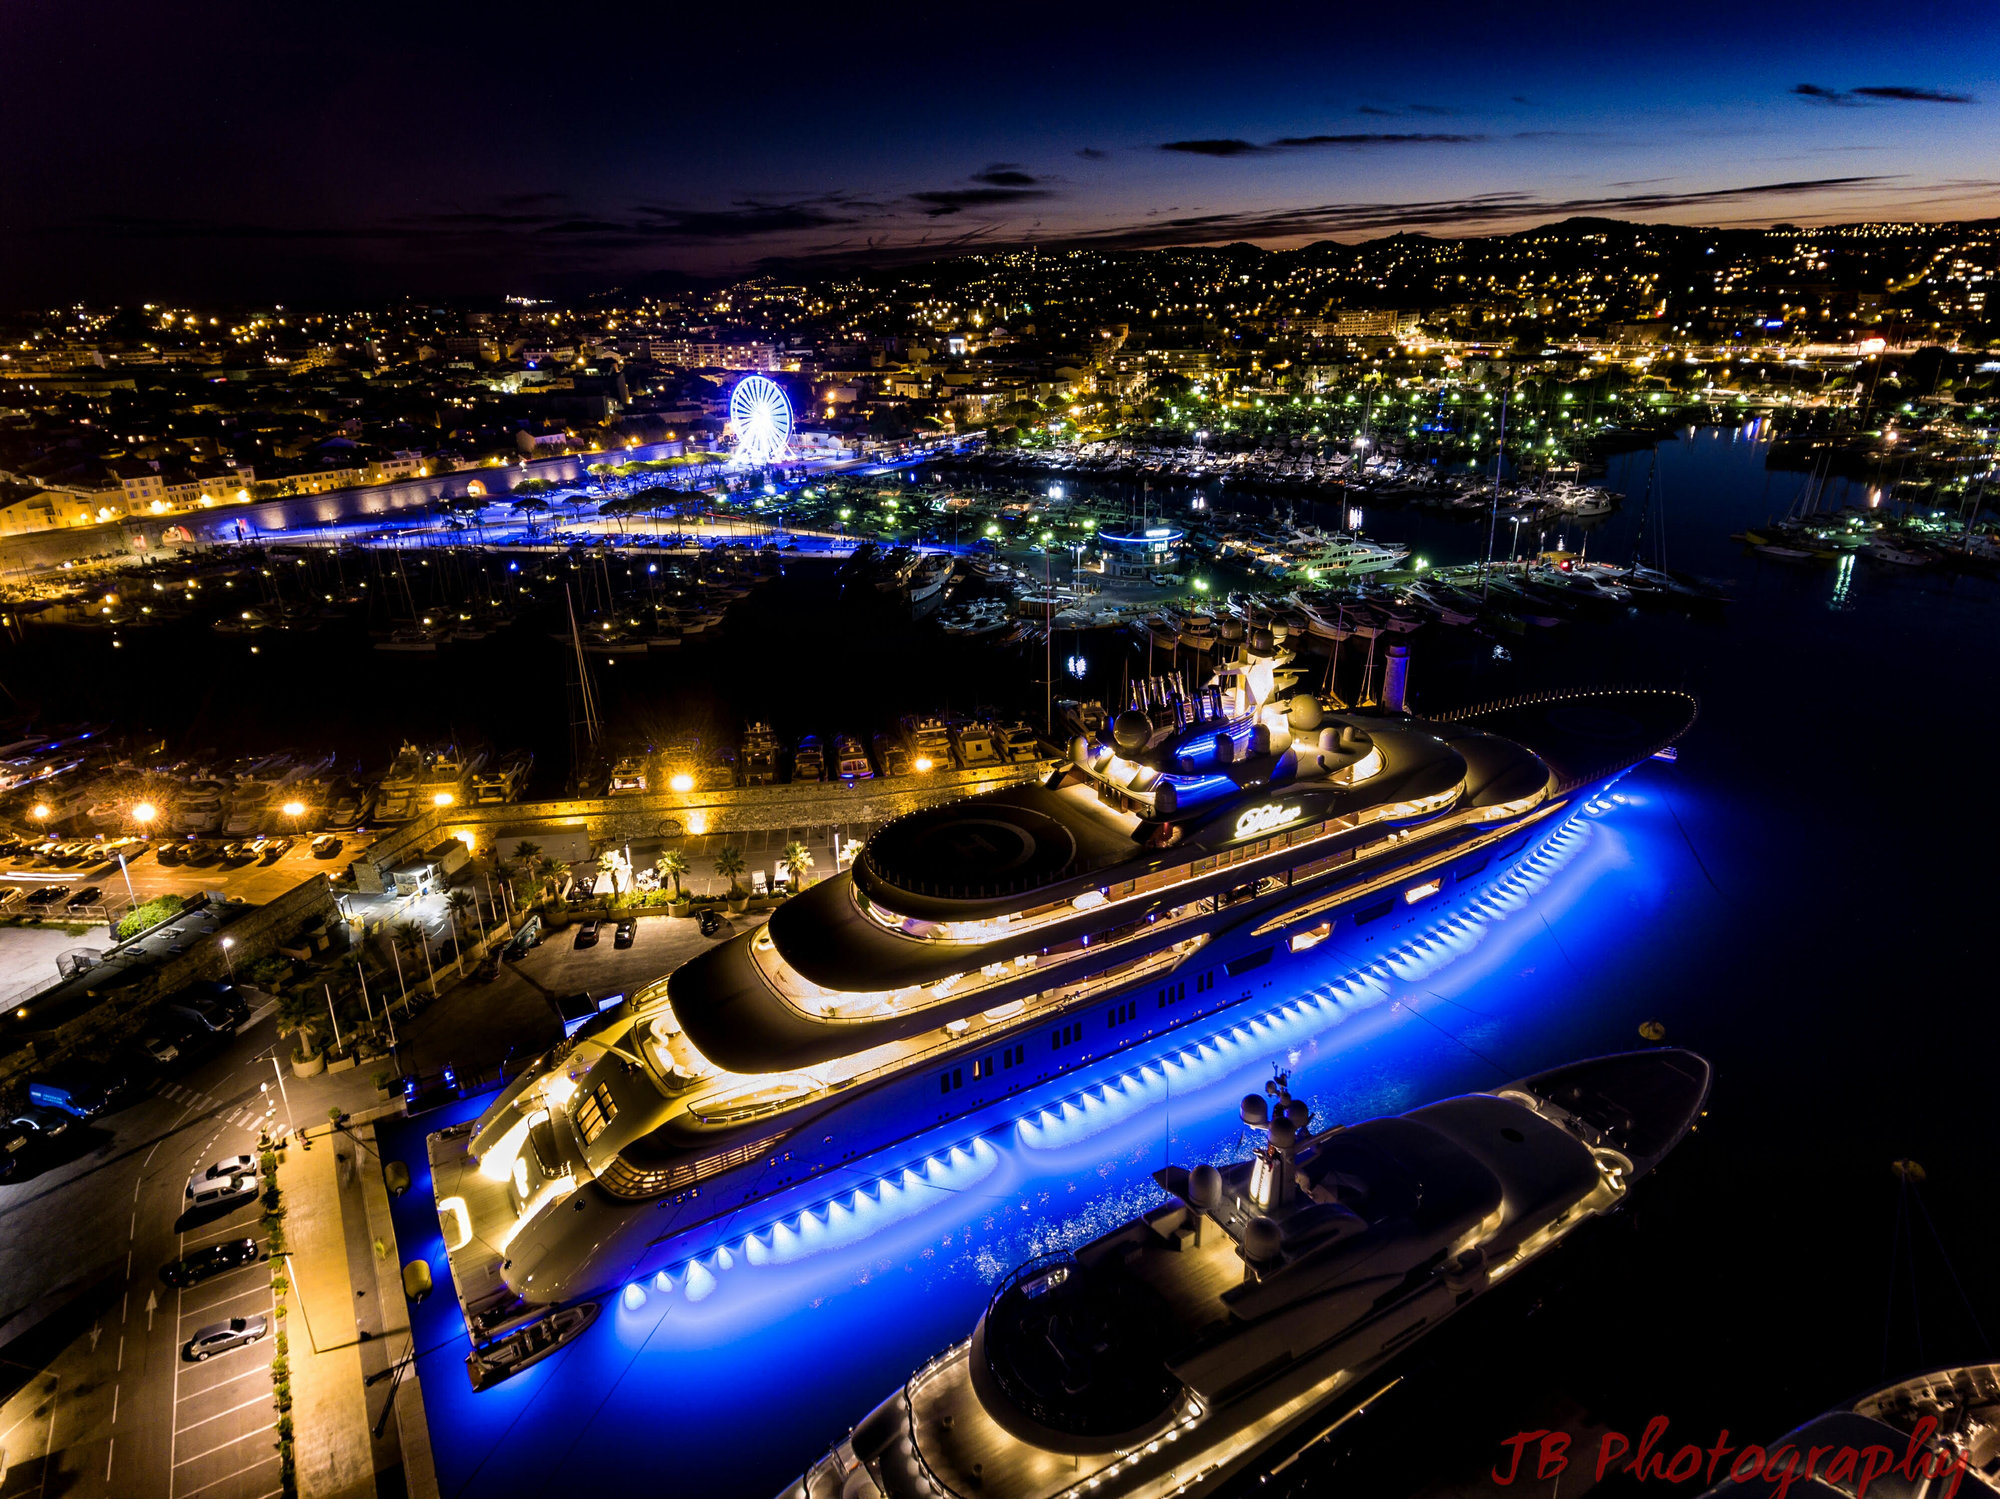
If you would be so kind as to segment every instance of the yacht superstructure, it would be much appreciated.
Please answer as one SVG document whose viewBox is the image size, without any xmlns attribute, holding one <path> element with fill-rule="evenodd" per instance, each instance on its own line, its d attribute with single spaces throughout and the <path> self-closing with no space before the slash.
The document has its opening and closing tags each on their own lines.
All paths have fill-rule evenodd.
<svg viewBox="0 0 2000 1499">
<path fill-rule="evenodd" d="M 377 788 L 374 813 L 376 820 L 386 823 L 406 821 L 419 814 L 418 794 L 431 759 L 431 753 L 413 742 L 405 742 L 397 751 Z"/>
<path fill-rule="evenodd" d="M 1199 694 L 1162 680 L 1141 684 L 1104 743 L 1079 734 L 1050 778 L 915 812 L 883 826 L 849 868 L 778 907 L 767 923 L 705 952 L 591 1021 L 507 1088 L 473 1128 L 432 1138 L 432 1157 L 456 1284 L 474 1325 L 589 1294 L 711 1246 L 761 1200 L 813 1180 L 821 1171 L 991 1108 L 1107 1055 L 1165 1053 L 1236 1008 L 1309 988 L 1328 960 L 1363 962 L 1446 899 L 1468 897 L 1502 877 L 1605 785 L 1685 731 L 1696 705 L 1680 691 L 1583 691 L 1522 698 L 1442 720 L 1330 712 L 1312 695 L 1274 696 L 1282 656 L 1259 631 Z"/>
<path fill-rule="evenodd" d="M 1740 1456 L 1728 1479 L 1705 1492 L 1700 1499 L 1749 1499 L 1773 1493 L 1772 1483 L 1786 1472 L 1786 1458 L 1796 1475 L 1798 1499 L 1851 1499 L 1858 1484 L 1899 1499 L 1928 1494 L 1983 1499 L 2000 1495 L 2000 1363 L 1983 1363 L 1928 1371 L 1869 1392 L 1845 1406 L 1828 1411 L 1764 1448 L 1744 1450 L 1768 1452 L 1768 1461 L 1752 1467 Z M 1822 1458 L 1807 1468 L 1805 1459 L 1813 1453 Z"/>
<path fill-rule="evenodd" d="M 935 1358 L 854 1427 L 850 1436 L 786 1490 L 783 1499 L 1142 1499 L 1159 1499 L 1255 1472 L 1301 1450 L 1383 1386 L 1382 1371 L 1406 1346 L 1626 1197 L 1697 1120 L 1709 1089 L 1709 1065 L 1691 1052 L 1664 1049 L 1585 1061 L 1397 1115 L 1313 1133 L 1306 1104 L 1289 1096 L 1284 1073 L 1241 1104 L 1244 1124 L 1264 1138 L 1247 1161 L 1157 1172 L 1168 1203 L 1076 1249 L 1031 1260 L 1001 1281 L 969 1338 Z"/>
</svg>

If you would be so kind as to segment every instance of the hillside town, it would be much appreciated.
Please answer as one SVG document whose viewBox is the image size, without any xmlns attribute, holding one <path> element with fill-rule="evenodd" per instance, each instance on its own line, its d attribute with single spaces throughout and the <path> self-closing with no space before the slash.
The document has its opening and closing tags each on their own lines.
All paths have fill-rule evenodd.
<svg viewBox="0 0 2000 1499">
<path fill-rule="evenodd" d="M 1018 251 L 796 282 L 771 275 L 720 285 L 672 275 L 561 304 L 523 296 L 447 303 L 410 299 L 372 308 L 75 306 L 0 321 L 0 535 L 98 525 L 575 455 L 610 462 L 627 453 L 671 469 L 728 447 L 728 393 L 740 371 L 762 371 L 784 385 L 798 414 L 793 453 L 837 461 L 977 431 L 996 443 L 1090 441 L 1170 428 L 1195 441 L 1221 412 L 1316 395 L 1392 392 L 1408 406 L 1536 378 L 1573 391 L 1574 407 L 1537 441 L 1587 435 L 1609 398 L 1752 402 L 1761 408 L 1867 407 L 1868 417 L 1983 431 L 2000 329 L 1986 302 L 2000 253 L 1992 224 L 1862 224 L 1810 229 L 1723 230 L 1577 219 L 1513 235 L 1449 240 L 1416 234 L 1271 252 L 1246 245 L 1149 251 Z M 1373 435 L 1367 401 L 1325 429 L 1345 438 Z"/>
</svg>

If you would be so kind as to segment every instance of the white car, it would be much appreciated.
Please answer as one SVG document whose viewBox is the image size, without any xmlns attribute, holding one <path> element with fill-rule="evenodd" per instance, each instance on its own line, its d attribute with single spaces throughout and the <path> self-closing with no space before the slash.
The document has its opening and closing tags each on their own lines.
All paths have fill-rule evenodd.
<svg viewBox="0 0 2000 1499">
<path fill-rule="evenodd" d="M 191 1174 L 186 1188 L 186 1200 L 191 1205 L 208 1205 L 254 1194 L 258 1188 L 258 1171 L 255 1159 L 246 1154 L 217 1161 Z"/>
</svg>

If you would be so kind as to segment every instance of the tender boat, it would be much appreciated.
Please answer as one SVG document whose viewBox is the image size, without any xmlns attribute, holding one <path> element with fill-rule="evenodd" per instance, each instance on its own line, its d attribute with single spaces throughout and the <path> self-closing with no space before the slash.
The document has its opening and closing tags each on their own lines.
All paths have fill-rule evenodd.
<svg viewBox="0 0 2000 1499">
<path fill-rule="evenodd" d="M 596 1320 L 601 1304 L 593 1300 L 576 1305 L 559 1308 L 528 1324 L 505 1333 L 469 1353 L 465 1361 L 474 1390 L 482 1392 L 555 1353 L 587 1329 Z"/>
</svg>

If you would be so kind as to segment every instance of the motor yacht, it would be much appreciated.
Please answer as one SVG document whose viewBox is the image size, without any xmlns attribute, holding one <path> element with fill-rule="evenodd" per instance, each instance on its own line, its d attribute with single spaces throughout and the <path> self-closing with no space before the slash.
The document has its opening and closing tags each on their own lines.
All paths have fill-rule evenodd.
<svg viewBox="0 0 2000 1499">
<path fill-rule="evenodd" d="M 533 751 L 522 749 L 507 752 L 472 776 L 472 802 L 477 805 L 505 804 L 519 800 L 523 793 L 534 763 Z"/>
<path fill-rule="evenodd" d="M 432 757 L 431 752 L 407 740 L 397 751 L 377 788 L 374 812 L 375 820 L 386 823 L 407 821 L 418 814 L 417 796 Z"/>
<path fill-rule="evenodd" d="M 1167 1203 L 1075 1250 L 1043 1255 L 1003 1277 L 969 1338 L 935 1357 L 856 1425 L 849 1437 L 784 1491 L 782 1499 L 927 1499 L 1000 1495 L 1016 1499 L 1156 1499 L 1267 1470 L 1313 1443 L 1384 1387 L 1391 1365 L 1410 1345 L 1589 1223 L 1615 1210 L 1697 1120 L 1709 1090 L 1709 1064 L 1689 1051 L 1663 1049 L 1584 1061 L 1394 1116 L 1313 1132 L 1307 1105 L 1289 1095 L 1285 1073 L 1241 1102 L 1242 1122 L 1261 1142 L 1245 1161 L 1156 1172 Z"/>
<path fill-rule="evenodd" d="M 779 779 L 779 757 L 781 746 L 778 737 L 766 722 L 756 721 L 747 725 L 743 733 L 741 772 L 744 785 L 774 785 Z"/>
<path fill-rule="evenodd" d="M 1281 694 L 1285 655 L 1257 630 L 1196 694 L 1161 678 L 1139 683 L 1101 741 L 1078 733 L 1047 778 L 912 812 L 878 828 L 851 865 L 776 907 L 767 922 L 712 947 L 588 1021 L 568 1042 L 529 1065 L 465 1133 L 433 1137 L 431 1155 L 456 1285 L 470 1315 L 505 1303 L 562 1304 L 744 1238 L 762 1201 L 941 1127 L 1011 1125 L 1022 1094 L 1113 1056 L 1144 1066 L 1314 987 L 1332 962 L 1366 965 L 1454 902 L 1476 898 L 1538 853 L 1605 787 L 1680 736 L 1696 717 L 1691 695 L 1663 689 L 1555 691 L 1422 720 L 1400 712 L 1337 712 L 1309 693 Z"/>
<path fill-rule="evenodd" d="M 833 756 L 835 778 L 848 782 L 873 779 L 874 770 L 861 740 L 853 734 L 836 735 Z"/>
<path fill-rule="evenodd" d="M 1769 1476 L 1757 1476 L 1739 1455 L 1728 1479 L 1705 1492 L 1700 1499 L 1749 1499 L 1770 1494 L 1788 1459 L 1798 1475 L 1794 1492 L 1801 1499 L 1849 1499 L 1859 1487 L 1890 1496 L 1961 1495 L 1966 1499 L 1991 1499 L 2000 1493 L 2000 1364 L 1985 1363 L 1932 1370 L 1884 1386 L 1819 1416 L 1762 1449 L 1747 1448 L 1769 1456 L 1755 1467 Z M 1808 1472 L 1807 1458 L 1819 1454 Z"/>
</svg>

